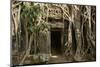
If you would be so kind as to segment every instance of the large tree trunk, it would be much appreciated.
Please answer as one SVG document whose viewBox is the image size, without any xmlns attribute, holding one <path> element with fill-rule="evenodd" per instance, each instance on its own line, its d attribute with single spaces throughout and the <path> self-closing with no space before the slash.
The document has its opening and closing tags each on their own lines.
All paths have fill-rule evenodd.
<svg viewBox="0 0 100 67">
<path fill-rule="evenodd" d="M 27 58 L 30 53 L 32 43 L 33 39 L 33 34 L 31 34 L 29 42 L 28 50 L 27 48 L 26 52 L 19 65 L 23 65 L 24 62 L 26 58 L 26 56 Z"/>
</svg>

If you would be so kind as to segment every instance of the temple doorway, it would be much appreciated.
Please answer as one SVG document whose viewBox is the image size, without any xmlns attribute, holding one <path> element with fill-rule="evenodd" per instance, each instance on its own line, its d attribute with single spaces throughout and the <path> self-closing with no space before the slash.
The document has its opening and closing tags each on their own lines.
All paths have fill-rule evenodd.
<svg viewBox="0 0 100 67">
<path fill-rule="evenodd" d="M 58 30 L 52 30 L 51 33 L 51 54 L 53 55 L 57 55 L 62 53 L 61 48 L 62 47 L 61 44 L 61 30 L 57 29 Z"/>
</svg>

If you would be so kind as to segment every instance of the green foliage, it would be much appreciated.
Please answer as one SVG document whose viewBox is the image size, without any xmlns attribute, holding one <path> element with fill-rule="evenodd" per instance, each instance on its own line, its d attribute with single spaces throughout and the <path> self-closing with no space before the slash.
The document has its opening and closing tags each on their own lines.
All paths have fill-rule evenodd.
<svg viewBox="0 0 100 67">
<path fill-rule="evenodd" d="M 21 6 L 22 6 L 21 15 L 22 19 L 25 19 L 26 21 L 24 22 L 27 22 L 27 27 L 29 32 L 33 33 L 38 32 L 41 30 L 43 31 L 45 28 L 49 28 L 48 25 L 48 23 L 40 19 L 43 14 L 40 4 L 29 3 L 27 2 L 23 2 Z M 27 19 L 28 20 L 26 20 L 26 19 Z"/>
<path fill-rule="evenodd" d="M 22 5 L 22 15 L 25 16 L 26 14 L 27 18 L 34 19 L 32 18 L 36 19 L 37 19 L 38 15 L 39 16 L 41 9 L 40 11 L 40 6 L 39 5 L 35 5 L 30 3 L 28 4 L 32 4 L 27 6 L 27 1 L 25 5 L 25 3 L 23 4 Z"/>
</svg>

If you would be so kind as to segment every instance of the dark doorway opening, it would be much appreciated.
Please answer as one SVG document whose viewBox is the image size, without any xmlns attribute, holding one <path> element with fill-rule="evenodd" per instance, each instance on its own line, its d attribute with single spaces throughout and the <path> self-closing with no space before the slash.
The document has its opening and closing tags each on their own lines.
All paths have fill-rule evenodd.
<svg viewBox="0 0 100 67">
<path fill-rule="evenodd" d="M 61 48 L 61 31 L 55 30 L 57 31 L 51 31 L 51 51 L 52 55 L 57 55 L 62 53 Z"/>
</svg>

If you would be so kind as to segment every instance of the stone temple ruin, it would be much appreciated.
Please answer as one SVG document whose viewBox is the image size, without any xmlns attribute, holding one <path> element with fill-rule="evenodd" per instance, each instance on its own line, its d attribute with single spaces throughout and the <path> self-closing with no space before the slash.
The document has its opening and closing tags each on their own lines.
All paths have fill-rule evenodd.
<svg viewBox="0 0 100 67">
<path fill-rule="evenodd" d="M 19 37 L 19 34 L 22 35 L 17 41 L 16 38 L 14 35 L 14 28 L 16 33 L 16 28 L 17 29 L 18 29 L 17 31 L 23 31 L 23 23 L 21 27 L 15 26 L 15 29 L 12 22 L 12 63 L 15 65 L 32 64 L 52 63 L 60 63 L 67 62 L 82 61 L 97 60 L 95 59 L 96 57 L 95 53 L 96 45 L 95 43 L 96 39 L 96 8 L 95 6 L 85 5 L 79 5 L 65 4 L 61 4 L 43 3 L 37 3 L 35 4 L 40 4 L 42 10 L 44 14 L 42 15 L 41 16 L 41 20 L 42 20 L 49 24 L 49 29 L 45 29 L 46 32 L 44 36 L 44 33 L 40 32 L 38 38 L 37 45 L 34 45 L 34 39 L 33 41 L 31 47 L 30 45 L 30 50 L 28 56 L 22 62 L 24 55 L 25 57 L 25 52 L 27 52 L 27 49 L 26 49 L 29 45 L 30 44 L 26 44 L 24 35 L 26 35 L 22 32 L 18 34 Z M 19 2 L 14 8 L 12 8 L 12 17 L 14 20 L 14 17 L 18 17 L 20 8 L 19 9 L 19 5 L 23 2 Z M 20 18 L 17 18 L 15 24 L 19 23 L 18 25 L 20 25 L 19 21 L 17 20 Z M 13 46 L 16 41 L 20 42 L 15 46 Z M 21 37 L 24 40 L 22 41 L 21 42 Z M 34 49 L 36 49 L 35 53 L 34 55 Z"/>
</svg>

